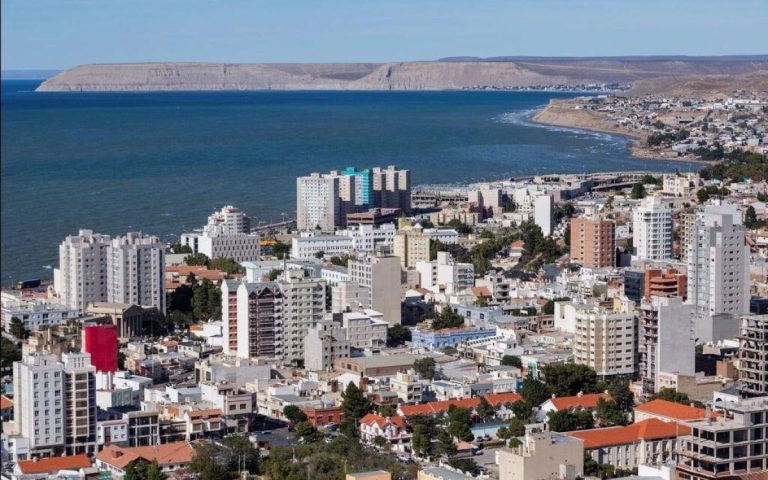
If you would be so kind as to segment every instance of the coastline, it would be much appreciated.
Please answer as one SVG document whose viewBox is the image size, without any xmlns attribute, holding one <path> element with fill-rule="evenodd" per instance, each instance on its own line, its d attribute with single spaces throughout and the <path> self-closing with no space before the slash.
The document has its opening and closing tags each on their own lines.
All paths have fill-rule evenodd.
<svg viewBox="0 0 768 480">
<path fill-rule="evenodd" d="M 632 158 L 646 160 L 685 162 L 706 165 L 711 165 L 714 163 L 698 159 L 684 156 L 666 157 L 658 155 L 659 153 L 644 146 L 646 136 L 634 131 L 618 126 L 613 122 L 597 113 L 586 110 L 573 108 L 571 102 L 567 100 L 552 99 L 545 107 L 538 111 L 528 119 L 531 123 L 549 126 L 556 126 L 603 133 L 626 137 L 632 140 L 629 149 Z"/>
</svg>

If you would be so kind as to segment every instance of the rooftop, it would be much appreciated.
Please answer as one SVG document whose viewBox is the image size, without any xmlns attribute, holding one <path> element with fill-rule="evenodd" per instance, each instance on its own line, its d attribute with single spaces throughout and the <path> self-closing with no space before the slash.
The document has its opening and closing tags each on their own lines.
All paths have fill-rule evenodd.
<svg viewBox="0 0 768 480">
<path fill-rule="evenodd" d="M 72 456 L 53 457 L 38 459 L 19 461 L 17 465 L 19 470 L 23 474 L 39 474 L 64 470 L 78 470 L 76 469 L 91 467 L 91 462 L 86 453 Z"/>
<path fill-rule="evenodd" d="M 660 399 L 656 399 L 634 407 L 635 412 L 640 412 L 664 417 L 675 420 L 682 421 L 704 419 L 706 416 L 706 411 L 705 409 Z"/>
<path fill-rule="evenodd" d="M 568 436 L 581 439 L 584 443 L 584 448 L 589 449 L 618 445 L 631 444 L 643 440 L 653 440 L 665 438 L 672 438 L 690 433 L 690 428 L 674 422 L 665 422 L 656 418 L 652 418 L 626 426 L 613 427 L 567 432 Z"/>
<path fill-rule="evenodd" d="M 122 470 L 132 461 L 138 458 L 142 458 L 150 462 L 156 459 L 160 466 L 187 463 L 191 462 L 194 455 L 194 448 L 187 442 L 174 442 L 172 443 L 162 444 L 151 446 L 127 448 L 123 448 L 112 444 L 107 446 L 96 455 L 96 459 Z"/>
</svg>

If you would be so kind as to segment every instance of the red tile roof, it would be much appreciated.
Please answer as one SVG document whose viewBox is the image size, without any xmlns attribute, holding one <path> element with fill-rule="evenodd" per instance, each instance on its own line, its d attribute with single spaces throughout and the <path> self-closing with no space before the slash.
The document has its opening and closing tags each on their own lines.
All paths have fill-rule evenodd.
<svg viewBox="0 0 768 480">
<path fill-rule="evenodd" d="M 660 399 L 656 399 L 637 406 L 634 409 L 635 411 L 680 421 L 695 420 L 706 418 L 706 409 L 695 407 Z"/>
<path fill-rule="evenodd" d="M 35 460 L 29 460 L 19 461 L 17 465 L 22 474 L 39 474 L 52 472 L 56 472 L 60 470 L 76 470 L 83 468 L 91 467 L 92 465 L 90 460 L 86 454 L 80 454 L 72 456 L 52 457 Z"/>
<path fill-rule="evenodd" d="M 381 428 L 385 426 L 388 420 L 387 418 L 373 413 L 369 413 L 360 419 L 360 423 L 368 425 L 375 423 Z M 389 422 L 401 429 L 405 427 L 405 423 L 403 417 L 398 416 L 389 417 Z"/>
<path fill-rule="evenodd" d="M 13 407 L 14 403 L 14 402 L 5 396 L 4 395 L 0 395 L 0 410 L 3 410 L 8 409 Z"/>
<path fill-rule="evenodd" d="M 403 416 L 426 415 L 432 415 L 445 413 L 453 405 L 464 408 L 475 409 L 479 403 L 479 396 L 473 398 L 457 399 L 442 401 L 436 401 L 423 404 L 411 405 L 404 405 L 400 406 L 400 410 Z M 492 394 L 485 396 L 487 401 L 493 406 L 509 403 L 513 403 L 522 398 L 519 394 L 512 392 L 506 392 L 508 393 Z"/>
<path fill-rule="evenodd" d="M 150 462 L 156 459 L 160 466 L 190 463 L 194 455 L 194 448 L 187 442 L 182 441 L 151 446 L 124 448 L 112 444 L 107 446 L 96 455 L 96 459 L 122 470 L 132 461 L 138 458 L 142 458 Z"/>
<path fill-rule="evenodd" d="M 522 400 L 522 397 L 518 393 L 512 392 L 505 393 L 491 394 L 485 396 L 486 400 L 494 407 L 505 404 L 510 403 L 510 404 Z"/>
<path fill-rule="evenodd" d="M 675 438 L 680 435 L 686 435 L 690 433 L 690 428 L 673 422 L 666 422 L 653 418 L 626 426 L 612 427 L 569 432 L 564 434 L 583 440 L 585 450 L 610 446 L 630 444 L 644 440 L 655 440 L 667 438 Z"/>
<path fill-rule="evenodd" d="M 491 297 L 492 295 L 490 291 L 487 287 L 481 286 L 483 287 L 471 287 L 471 291 L 474 296 L 477 297 Z"/>
<path fill-rule="evenodd" d="M 588 409 L 592 409 L 596 408 L 599 399 L 603 399 L 607 401 L 614 399 L 609 394 L 605 393 L 601 393 L 597 394 L 586 394 L 579 396 L 579 395 L 564 397 L 555 397 L 550 399 L 550 400 L 558 411 L 562 410 L 579 408 Z"/>
</svg>

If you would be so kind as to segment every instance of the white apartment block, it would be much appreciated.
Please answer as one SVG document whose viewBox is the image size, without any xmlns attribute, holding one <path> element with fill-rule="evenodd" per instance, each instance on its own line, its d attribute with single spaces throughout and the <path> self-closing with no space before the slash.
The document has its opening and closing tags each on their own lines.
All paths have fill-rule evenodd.
<svg viewBox="0 0 768 480">
<path fill-rule="evenodd" d="M 362 312 L 344 312 L 342 315 L 342 326 L 346 333 L 346 337 L 350 346 L 355 348 L 382 347 L 386 345 L 387 335 L 387 330 L 390 324 L 383 320 L 383 314 L 370 309 L 366 309 Z"/>
<path fill-rule="evenodd" d="M 288 362 L 297 362 L 304 359 L 304 340 L 310 327 L 323 320 L 326 309 L 326 281 L 319 279 L 307 278 L 303 270 L 288 270 L 278 282 L 283 296 L 282 318 L 283 332 L 282 336 L 283 350 L 283 361 Z"/>
<path fill-rule="evenodd" d="M 379 245 L 387 246 L 391 246 L 397 230 L 394 224 L 389 223 L 378 226 L 370 225 L 360 225 L 337 232 L 337 235 L 341 235 L 351 237 L 352 241 L 352 249 L 357 252 L 366 253 L 374 252 Z"/>
<path fill-rule="evenodd" d="M 294 237 L 292 240 L 291 257 L 297 259 L 306 259 L 317 258 L 318 254 L 322 254 L 325 257 L 341 256 L 349 253 L 353 251 L 353 240 L 350 236 L 334 235 L 315 235 L 311 232 L 304 232 L 298 237 Z"/>
<path fill-rule="evenodd" d="M 395 393 L 401 402 L 410 404 L 415 403 L 420 403 L 422 400 L 423 385 L 422 380 L 418 374 L 412 369 L 407 372 L 397 372 L 395 376 L 389 379 L 390 390 Z"/>
<path fill-rule="evenodd" d="M 351 260 L 348 264 L 350 282 L 355 282 L 368 292 L 368 300 L 365 306 L 383 314 L 383 319 L 391 325 L 401 323 L 401 284 L 402 272 L 400 264 L 400 258 L 392 255 L 377 254 Z"/>
<path fill-rule="evenodd" d="M 222 309 L 221 307 L 222 322 L 223 352 L 228 355 L 236 355 L 238 350 L 238 293 L 239 287 L 242 282 L 237 280 L 225 280 L 221 284 Z"/>
<path fill-rule="evenodd" d="M 241 262 L 258 260 L 261 252 L 260 247 L 260 236 L 257 234 L 247 234 L 243 233 L 229 234 L 214 233 L 211 231 L 205 231 L 197 237 L 197 252 L 205 254 L 209 259 L 224 258 L 230 258 L 237 262 Z"/>
<path fill-rule="evenodd" d="M 144 236 L 139 232 L 130 232 L 125 236 L 115 237 L 107 248 L 106 266 L 107 296 L 107 302 L 139 305 L 156 307 L 160 313 L 165 312 L 165 279 L 164 264 L 165 248 L 158 238 L 153 236 Z"/>
<path fill-rule="evenodd" d="M 444 229 L 433 228 L 429 229 L 424 229 L 422 233 L 431 240 L 439 241 L 444 244 L 457 244 L 459 239 L 459 235 L 457 231 L 453 229 Z"/>
<path fill-rule="evenodd" d="M 519 447 L 502 449 L 498 451 L 499 480 L 541 480 L 545 479 L 556 480 L 573 480 L 583 477 L 584 453 L 583 441 L 556 432 L 539 432 L 535 433 L 527 433 Z"/>
<path fill-rule="evenodd" d="M 307 370 L 312 371 L 331 371 L 334 361 L 339 358 L 349 358 L 350 354 L 350 344 L 347 338 L 345 329 L 337 322 L 330 320 L 324 320 L 309 328 L 304 341 L 304 365 Z"/>
<path fill-rule="evenodd" d="M 637 321 L 635 317 L 633 302 L 627 301 L 616 310 L 607 310 L 597 305 L 576 305 L 574 347 L 573 345 L 574 363 L 586 365 L 594 369 L 599 377 L 604 377 L 618 375 L 632 375 L 636 369 L 637 343 Z"/>
<path fill-rule="evenodd" d="M 340 282 L 331 287 L 332 302 L 331 313 L 341 313 L 350 309 L 367 308 L 371 308 L 370 301 L 371 301 L 369 289 L 355 282 L 346 281 Z"/>
<path fill-rule="evenodd" d="M 544 236 L 551 236 L 554 226 L 553 205 L 554 207 L 553 195 L 544 193 L 534 197 L 534 223 L 540 227 Z"/>
<path fill-rule="evenodd" d="M 443 292 L 449 295 L 455 294 L 467 288 L 474 286 L 474 266 L 470 263 L 455 262 L 449 252 L 438 252 L 436 260 L 428 262 L 417 262 L 416 269 L 419 273 L 421 287 L 437 292 Z"/>
<path fill-rule="evenodd" d="M 251 224 L 248 216 L 244 212 L 233 206 L 229 205 L 223 207 L 220 211 L 216 211 L 208 217 L 208 226 L 220 226 L 220 232 L 225 235 L 245 234 L 250 233 Z"/>
<path fill-rule="evenodd" d="M 724 204 L 722 205 L 709 205 L 697 213 L 687 257 L 687 302 L 693 305 L 696 315 L 697 338 L 701 341 L 715 341 L 735 337 L 739 330 L 739 317 L 749 312 L 750 290 L 749 272 L 750 258 L 749 248 L 745 244 L 745 228 L 742 223 L 741 213 L 735 206 Z"/>
<path fill-rule="evenodd" d="M 693 172 L 683 173 L 663 174 L 663 186 L 662 191 L 663 193 L 677 197 L 687 197 L 693 195 L 700 184 L 700 178 L 698 173 Z"/>
<path fill-rule="evenodd" d="M 9 332 L 12 319 L 17 318 L 21 320 L 27 330 L 34 331 L 66 323 L 70 319 L 79 317 L 79 309 L 60 304 L 55 300 L 23 299 L 14 293 L 2 292 L 1 296 L 0 309 L 2 316 L 2 324 L 5 331 Z"/>
<path fill-rule="evenodd" d="M 110 236 L 94 234 L 92 230 L 80 229 L 77 235 L 66 237 L 59 247 L 59 268 L 54 270 L 54 286 L 56 293 L 62 304 L 80 311 L 84 312 L 89 303 L 96 302 L 102 302 L 107 300 L 107 248 L 110 243 Z"/>
<path fill-rule="evenodd" d="M 672 215 L 673 211 L 659 196 L 648 196 L 642 200 L 639 206 L 633 212 L 633 244 L 637 258 L 643 260 L 666 260 L 672 258 L 673 236 L 673 224 Z"/>
<path fill-rule="evenodd" d="M 341 200 L 339 194 L 339 175 L 322 175 L 318 173 L 314 173 L 309 176 L 297 177 L 297 229 L 301 231 L 314 230 L 318 229 L 325 232 L 333 232 L 335 227 L 343 225 L 343 220 L 341 216 Z"/>
</svg>

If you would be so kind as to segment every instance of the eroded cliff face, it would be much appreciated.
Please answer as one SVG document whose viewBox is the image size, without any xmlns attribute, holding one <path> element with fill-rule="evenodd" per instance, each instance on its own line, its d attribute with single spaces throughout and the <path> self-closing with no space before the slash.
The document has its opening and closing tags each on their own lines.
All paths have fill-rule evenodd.
<svg viewBox="0 0 768 480">
<path fill-rule="evenodd" d="M 498 62 L 471 61 L 465 62 L 410 62 L 381 64 L 369 63 L 305 64 L 249 64 L 171 63 L 105 64 L 82 65 L 64 71 L 40 85 L 37 91 L 156 91 L 279 90 L 443 90 L 485 88 L 508 88 L 563 84 L 580 85 L 594 83 L 632 82 L 640 79 L 693 74 L 691 73 L 729 75 L 768 70 L 768 62 L 742 61 L 640 61 L 580 60 L 558 61 L 539 60 L 519 62 L 508 61 Z"/>
</svg>

